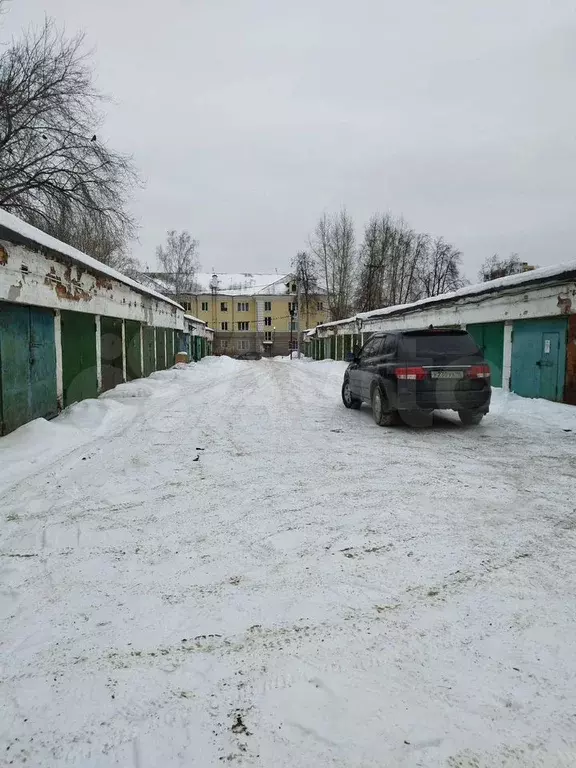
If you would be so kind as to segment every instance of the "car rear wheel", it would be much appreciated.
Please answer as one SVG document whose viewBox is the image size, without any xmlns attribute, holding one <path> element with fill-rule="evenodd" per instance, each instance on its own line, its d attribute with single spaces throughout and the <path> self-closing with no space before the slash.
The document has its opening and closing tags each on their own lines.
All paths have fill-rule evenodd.
<svg viewBox="0 0 576 768">
<path fill-rule="evenodd" d="M 467 426 L 471 426 L 480 424 L 484 416 L 483 412 L 474 411 L 470 410 L 458 410 L 459 417 L 462 423 Z"/>
<path fill-rule="evenodd" d="M 373 388 L 371 400 L 373 417 L 376 423 L 380 426 L 395 426 L 398 422 L 398 411 L 390 410 L 388 399 L 379 386 Z"/>
<path fill-rule="evenodd" d="M 344 404 L 346 408 L 353 409 L 359 409 L 361 406 L 361 400 L 354 396 L 351 391 L 350 386 L 349 380 L 345 380 L 342 387 L 342 399 Z"/>
</svg>

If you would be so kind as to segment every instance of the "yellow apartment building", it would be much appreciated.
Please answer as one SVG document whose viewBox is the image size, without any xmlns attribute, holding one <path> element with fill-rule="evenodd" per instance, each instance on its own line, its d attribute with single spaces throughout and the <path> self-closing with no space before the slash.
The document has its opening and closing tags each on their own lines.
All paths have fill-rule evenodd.
<svg viewBox="0 0 576 768">
<path fill-rule="evenodd" d="M 181 295 L 178 299 L 188 312 L 207 323 L 214 331 L 213 353 L 237 356 L 250 351 L 258 352 L 266 356 L 286 355 L 297 347 L 298 318 L 296 281 L 292 274 L 231 273 L 200 273 L 195 276 L 196 290 L 192 293 Z M 302 330 L 314 327 L 329 320 L 325 296 L 319 293 L 306 300 L 301 297 L 300 320 Z M 160 284 L 167 279 L 162 273 L 147 273 L 148 277 Z M 167 293 L 168 280 L 162 292 Z"/>
</svg>

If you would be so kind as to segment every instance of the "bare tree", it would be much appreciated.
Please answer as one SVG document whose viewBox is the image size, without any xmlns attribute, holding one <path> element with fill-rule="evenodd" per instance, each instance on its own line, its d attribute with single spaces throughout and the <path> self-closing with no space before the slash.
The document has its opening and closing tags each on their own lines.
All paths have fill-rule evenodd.
<svg viewBox="0 0 576 768">
<path fill-rule="evenodd" d="M 95 229 L 96 240 L 104 233 L 125 244 L 135 231 L 135 222 L 126 207 L 129 195 L 138 181 L 130 157 L 110 150 L 98 134 L 103 119 L 97 108 L 102 99 L 94 87 L 82 34 L 68 40 L 49 19 L 38 32 L 29 32 L 0 53 L 0 206 L 49 231 L 58 229 L 62 215 L 89 224 Z"/>
<path fill-rule="evenodd" d="M 355 244 L 354 224 L 346 210 L 342 209 L 339 213 L 331 216 L 323 215 L 318 222 L 313 236 L 310 242 L 310 247 L 315 258 L 322 284 L 326 291 L 327 301 L 332 320 L 343 319 L 351 314 L 353 306 L 354 280 L 356 251 Z"/>
<path fill-rule="evenodd" d="M 437 237 L 426 249 L 420 262 L 419 271 L 422 297 L 431 297 L 455 290 L 465 284 L 460 274 L 461 260 L 461 252 L 445 241 L 442 237 Z"/>
<path fill-rule="evenodd" d="M 417 274 L 418 265 L 425 251 L 426 245 L 426 236 L 416 233 L 406 225 L 404 220 L 400 219 L 396 221 L 387 255 L 385 295 L 387 305 L 403 304 L 418 298 Z"/>
<path fill-rule="evenodd" d="M 359 312 L 365 312 L 384 306 L 383 289 L 384 284 L 383 273 L 385 258 L 383 247 L 381 223 L 379 215 L 374 215 L 366 225 L 364 231 L 364 237 L 359 249 L 359 258 L 358 279 L 356 293 L 356 307 Z"/>
<path fill-rule="evenodd" d="M 198 241 L 192 238 L 189 232 L 185 231 L 179 232 L 171 230 L 167 232 L 167 240 L 166 245 L 157 247 L 156 254 L 165 274 L 165 278 L 173 285 L 173 292 L 177 299 L 194 291 L 195 287 L 195 279 L 199 268 L 198 255 Z"/>
<path fill-rule="evenodd" d="M 488 257 L 483 263 L 479 273 L 479 279 L 482 281 L 487 281 L 513 274 L 518 274 L 536 268 L 520 260 L 519 255 L 513 252 L 508 258 L 500 258 L 498 254 L 494 254 L 492 257 Z"/>
<path fill-rule="evenodd" d="M 115 269 L 131 277 L 136 277 L 139 273 L 141 268 L 139 262 L 130 252 L 130 244 L 126 238 L 126 232 L 121 228 L 116 228 L 108 221 L 96 215 L 90 215 L 71 210 L 66 207 L 57 212 L 54 206 L 49 221 L 33 213 L 27 217 L 29 222 L 56 238 L 70 245 Z"/>
<path fill-rule="evenodd" d="M 419 266 L 423 259 L 427 248 L 428 240 L 426 235 L 419 234 L 408 228 L 402 219 L 395 219 L 389 214 L 375 214 L 365 227 L 364 239 L 360 249 L 360 265 L 356 299 L 359 311 L 368 311 L 379 307 L 405 303 L 419 297 Z"/>
<path fill-rule="evenodd" d="M 300 319 L 305 318 L 305 327 L 310 328 L 310 315 L 315 304 L 319 300 L 320 291 L 316 269 L 316 263 L 309 253 L 304 250 L 298 253 L 293 261 L 293 269 L 298 283 L 300 302 L 301 306 L 299 307 Z"/>
</svg>

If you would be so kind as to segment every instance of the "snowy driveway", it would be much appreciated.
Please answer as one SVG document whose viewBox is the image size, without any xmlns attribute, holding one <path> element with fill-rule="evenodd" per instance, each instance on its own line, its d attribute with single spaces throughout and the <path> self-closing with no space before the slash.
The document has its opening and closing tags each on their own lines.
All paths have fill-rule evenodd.
<svg viewBox="0 0 576 768">
<path fill-rule="evenodd" d="M 368 411 L 346 412 L 339 399 L 342 363 L 205 361 L 186 370 L 168 372 L 119 388 L 100 400 L 81 403 L 52 423 L 37 422 L 0 441 L 0 765 L 154 768 L 209 767 L 225 764 L 271 768 L 412 766 L 453 768 L 574 766 L 576 757 L 576 408 L 497 396 L 494 411 L 479 428 L 464 429 L 455 417 L 437 418 L 433 429 L 379 429 Z"/>
</svg>

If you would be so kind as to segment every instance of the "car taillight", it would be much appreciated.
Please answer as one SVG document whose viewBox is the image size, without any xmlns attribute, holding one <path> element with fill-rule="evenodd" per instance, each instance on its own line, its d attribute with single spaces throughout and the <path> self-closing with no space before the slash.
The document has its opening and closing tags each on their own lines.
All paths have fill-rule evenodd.
<svg viewBox="0 0 576 768">
<path fill-rule="evenodd" d="M 427 374 L 426 370 L 422 367 L 404 367 L 395 369 L 395 374 L 398 379 L 405 380 L 422 380 L 426 378 Z"/>
<path fill-rule="evenodd" d="M 490 378 L 491 372 L 489 366 L 485 364 L 481 364 L 479 365 L 472 365 L 466 372 L 466 376 L 469 378 Z"/>
</svg>

